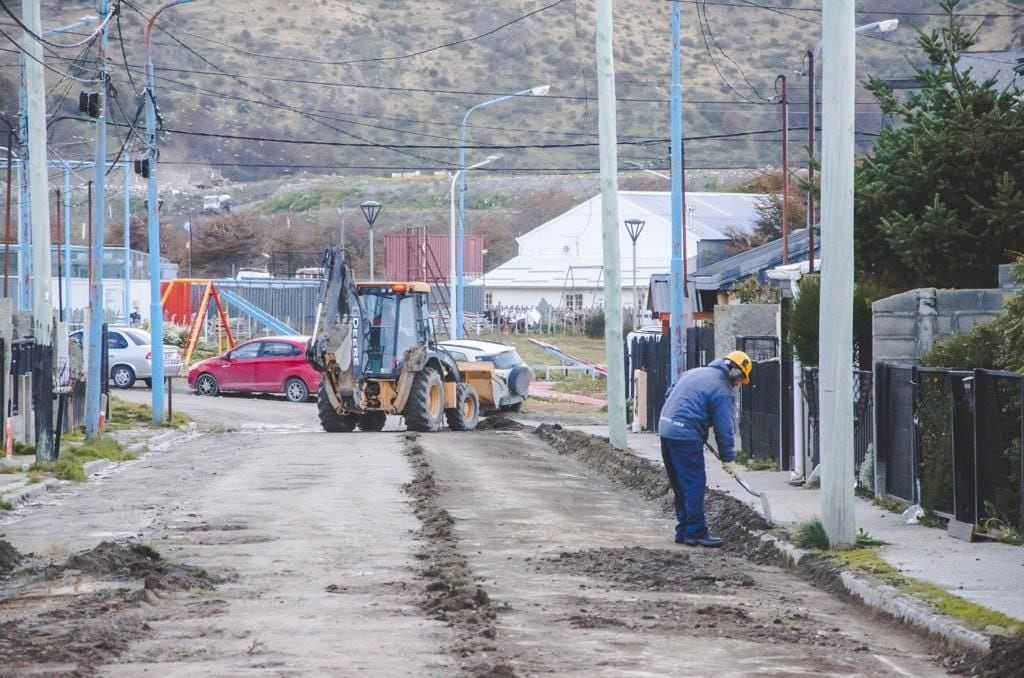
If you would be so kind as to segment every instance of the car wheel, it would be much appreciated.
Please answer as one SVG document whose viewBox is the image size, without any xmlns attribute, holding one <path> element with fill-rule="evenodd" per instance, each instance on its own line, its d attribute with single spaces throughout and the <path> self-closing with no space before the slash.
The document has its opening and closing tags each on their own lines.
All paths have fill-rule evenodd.
<svg viewBox="0 0 1024 678">
<path fill-rule="evenodd" d="M 135 374 L 131 367 L 126 365 L 115 365 L 111 371 L 111 379 L 117 388 L 126 389 L 131 388 L 134 384 L 136 379 Z"/>
<path fill-rule="evenodd" d="M 304 381 L 296 376 L 287 380 L 285 384 L 284 391 L 287 399 L 291 402 L 299 403 L 306 402 L 309 398 L 309 390 Z"/>
<path fill-rule="evenodd" d="M 204 373 L 197 378 L 195 385 L 195 391 L 198 395 L 207 396 L 216 396 L 220 393 L 219 385 L 214 377 L 208 373 Z"/>
</svg>

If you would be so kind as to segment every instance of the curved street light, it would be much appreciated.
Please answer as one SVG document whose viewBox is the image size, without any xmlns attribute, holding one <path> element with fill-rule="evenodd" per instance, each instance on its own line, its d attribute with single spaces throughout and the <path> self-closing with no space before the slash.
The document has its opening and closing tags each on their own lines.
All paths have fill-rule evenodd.
<svg viewBox="0 0 1024 678">
<path fill-rule="evenodd" d="M 449 287 L 449 338 L 458 338 L 462 336 L 461 331 L 461 324 L 457 334 L 454 330 L 457 313 L 457 298 L 456 277 L 453 273 L 453 266 L 457 256 L 456 245 L 456 218 L 455 195 L 455 185 L 465 172 L 482 167 L 501 158 L 500 154 L 489 156 L 484 160 L 464 169 L 457 170 L 452 177 L 450 192 L 450 222 L 448 271 Z"/>
<path fill-rule="evenodd" d="M 455 323 L 455 329 L 456 335 L 452 338 L 461 338 L 464 321 L 465 292 L 464 285 L 464 250 L 465 218 L 464 199 L 467 188 L 466 184 L 465 145 L 465 129 L 470 115 L 476 110 L 516 98 L 528 96 L 546 96 L 550 90 L 550 84 L 545 84 L 477 104 L 470 108 L 465 114 L 460 127 L 459 173 L 462 177 L 459 198 L 458 242 L 457 253 L 457 309 Z"/>
<path fill-rule="evenodd" d="M 637 218 L 630 218 L 625 221 L 627 232 L 632 242 L 633 288 L 633 331 L 638 330 L 639 314 L 639 306 L 637 282 L 637 241 L 645 225 L 645 221 Z"/>
<path fill-rule="evenodd" d="M 369 275 L 370 281 L 375 281 L 374 260 L 374 234 L 373 227 L 382 208 L 381 202 L 369 200 L 361 203 L 360 208 L 368 224 L 369 232 Z"/>
</svg>

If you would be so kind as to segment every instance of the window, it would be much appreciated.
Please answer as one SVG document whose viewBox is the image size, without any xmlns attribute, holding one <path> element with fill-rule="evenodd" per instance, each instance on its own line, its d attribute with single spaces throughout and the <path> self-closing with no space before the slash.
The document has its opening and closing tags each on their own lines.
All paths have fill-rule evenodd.
<svg viewBox="0 0 1024 678">
<path fill-rule="evenodd" d="M 290 343 L 282 342 L 263 342 L 263 347 L 261 355 L 264 357 L 294 357 L 300 355 L 301 352 L 298 347 Z"/>
<path fill-rule="evenodd" d="M 493 297 L 492 293 L 485 293 L 485 308 L 490 309 L 493 304 Z"/>
<path fill-rule="evenodd" d="M 128 348 L 129 345 L 127 340 L 120 333 L 114 332 L 108 332 L 107 342 L 109 349 L 123 349 Z"/>
<path fill-rule="evenodd" d="M 380 294 L 367 294 L 362 298 L 366 309 L 366 315 L 369 319 L 368 340 L 366 355 L 366 371 L 372 374 L 379 373 L 390 373 L 394 367 L 394 360 L 396 305 L 394 297 Z"/>
<path fill-rule="evenodd" d="M 151 344 L 151 338 L 148 333 L 140 330 L 126 330 L 122 333 L 129 337 L 135 345 L 143 346 L 147 346 Z"/>
<path fill-rule="evenodd" d="M 448 353 L 454 361 L 459 362 L 467 362 L 469 359 L 465 353 L 449 349 L 446 349 Z"/>
<path fill-rule="evenodd" d="M 401 299 L 399 307 L 398 330 L 396 357 L 400 361 L 404 356 L 405 352 L 418 344 L 417 301 L 417 297 L 407 296 Z"/>
<path fill-rule="evenodd" d="M 583 310 L 583 293 L 571 293 L 566 295 L 566 306 L 567 310 Z"/>
<path fill-rule="evenodd" d="M 523 363 L 522 359 L 520 358 L 515 350 L 511 350 L 495 354 L 478 357 L 478 360 L 483 361 L 490 362 L 494 364 L 495 369 L 511 369 Z"/>
<path fill-rule="evenodd" d="M 258 357 L 262 343 L 264 342 L 251 342 L 238 347 L 229 354 L 230 360 L 236 360 L 253 359 Z"/>
</svg>

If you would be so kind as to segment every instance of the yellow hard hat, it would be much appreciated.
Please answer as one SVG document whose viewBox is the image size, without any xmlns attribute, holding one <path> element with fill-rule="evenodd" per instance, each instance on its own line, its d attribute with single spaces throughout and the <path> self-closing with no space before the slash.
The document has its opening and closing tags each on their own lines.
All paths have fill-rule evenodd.
<svg viewBox="0 0 1024 678">
<path fill-rule="evenodd" d="M 729 353 L 723 359 L 731 363 L 731 366 L 739 371 L 739 375 L 732 375 L 732 371 L 730 370 L 731 375 L 735 381 L 741 384 L 749 384 L 753 363 L 749 356 L 743 351 L 736 350 Z"/>
</svg>

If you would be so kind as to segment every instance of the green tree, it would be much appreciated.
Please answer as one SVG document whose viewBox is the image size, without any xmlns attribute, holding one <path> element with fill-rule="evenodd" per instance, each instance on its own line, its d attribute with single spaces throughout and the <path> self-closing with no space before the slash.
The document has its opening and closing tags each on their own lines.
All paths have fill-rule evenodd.
<svg viewBox="0 0 1024 678">
<path fill-rule="evenodd" d="M 924 87 L 901 98 L 883 81 L 871 78 L 867 86 L 877 98 L 884 113 L 898 123 L 883 130 L 856 176 L 857 267 L 861 276 L 899 290 L 920 287 L 992 287 L 996 284 L 997 265 L 1011 259 L 1010 251 L 1024 242 L 1024 191 L 1024 107 L 1018 87 L 999 89 L 994 79 L 978 82 L 971 77 L 971 69 L 960 66 L 962 55 L 976 43 L 976 31 L 969 33 L 955 11 L 961 0 L 942 0 L 939 4 L 949 17 L 941 29 L 918 34 L 918 42 L 929 63 L 915 70 Z"/>
<path fill-rule="evenodd" d="M 792 307 L 790 318 L 790 342 L 796 355 L 805 366 L 817 366 L 819 361 L 820 309 L 821 285 L 819 275 L 807 275 L 800 280 L 800 293 Z M 875 296 L 874 291 L 863 285 L 855 287 L 853 308 L 854 355 L 861 369 L 870 370 L 872 365 L 871 354 L 872 328 L 871 301 Z"/>
</svg>

